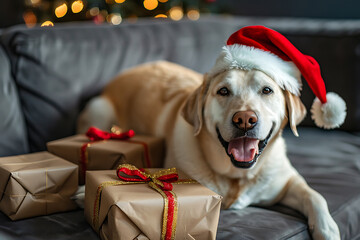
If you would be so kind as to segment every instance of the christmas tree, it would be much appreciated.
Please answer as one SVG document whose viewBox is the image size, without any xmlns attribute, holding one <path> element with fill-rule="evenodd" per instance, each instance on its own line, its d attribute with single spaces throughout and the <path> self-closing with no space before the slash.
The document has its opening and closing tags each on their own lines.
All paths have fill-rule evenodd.
<svg viewBox="0 0 360 240">
<path fill-rule="evenodd" d="M 25 22 L 28 27 L 32 27 L 38 24 L 45 26 L 51 26 L 59 22 L 86 21 L 90 20 L 98 24 L 105 23 L 116 25 L 121 23 L 124 19 L 135 22 L 138 17 L 168 18 L 177 21 L 185 17 L 195 21 L 200 18 L 200 14 L 209 13 L 217 13 L 217 8 L 214 0 L 70 0 L 25 0 L 25 10 L 23 16 Z"/>
</svg>

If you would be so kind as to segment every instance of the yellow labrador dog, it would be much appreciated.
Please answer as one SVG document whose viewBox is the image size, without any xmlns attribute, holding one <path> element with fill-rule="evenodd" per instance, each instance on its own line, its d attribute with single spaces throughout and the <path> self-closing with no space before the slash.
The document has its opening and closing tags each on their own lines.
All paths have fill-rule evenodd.
<svg viewBox="0 0 360 240">
<path fill-rule="evenodd" d="M 106 87 L 102 95 L 92 100 L 86 108 L 79 120 L 80 131 L 85 131 L 91 124 L 108 130 L 112 124 L 119 124 L 122 129 L 133 129 L 138 133 L 164 137 L 167 145 L 166 167 L 177 167 L 201 183 L 224 197 L 223 208 L 243 209 L 251 204 L 265 206 L 279 202 L 301 212 L 308 217 L 308 224 L 314 239 L 340 239 L 338 227 L 330 215 L 325 199 L 318 193 L 309 187 L 301 176 L 291 165 L 286 155 L 285 141 L 282 137 L 282 130 L 289 121 L 293 133 L 297 136 L 296 125 L 305 117 L 306 111 L 298 96 L 284 90 L 270 77 L 262 71 L 254 70 L 229 69 L 211 76 L 200 74 L 176 64 L 162 61 L 141 65 L 122 73 Z"/>
</svg>

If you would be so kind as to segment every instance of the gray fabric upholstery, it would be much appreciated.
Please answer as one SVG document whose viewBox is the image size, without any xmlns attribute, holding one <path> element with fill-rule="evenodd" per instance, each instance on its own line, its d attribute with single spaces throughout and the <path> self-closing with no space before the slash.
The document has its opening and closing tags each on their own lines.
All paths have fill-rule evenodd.
<svg viewBox="0 0 360 240">
<path fill-rule="evenodd" d="M 10 70 L 10 64 L 5 52 L 0 45 L 0 113 L 0 130 L 1 134 L 0 141 L 0 156 L 4 156 L 20 154 L 26 153 L 30 150 L 28 148 L 27 133 L 19 101 L 17 89 L 15 84 L 12 78 Z"/>
<path fill-rule="evenodd" d="M 7 240 L 42 240 L 46 239 L 63 240 L 69 239 L 70 240 L 98 240 L 99 238 L 86 221 L 82 210 L 73 211 L 27 219 L 13 222 L 7 216 L 0 212 L 0 239 Z"/>
</svg>

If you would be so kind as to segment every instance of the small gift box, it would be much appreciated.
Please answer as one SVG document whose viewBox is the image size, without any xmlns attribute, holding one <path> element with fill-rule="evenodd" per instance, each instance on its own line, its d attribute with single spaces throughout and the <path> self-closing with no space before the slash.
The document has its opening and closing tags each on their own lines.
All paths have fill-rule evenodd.
<svg viewBox="0 0 360 240">
<path fill-rule="evenodd" d="M 113 170 L 103 171 L 91 171 L 87 173 L 85 193 L 85 216 L 87 220 L 102 239 L 173 239 L 215 239 L 221 204 L 221 197 L 205 187 L 190 179 L 186 179 L 180 175 L 180 180 L 175 169 L 170 169 L 157 171 L 153 169 L 141 170 L 129 164 L 123 164 L 118 167 L 117 172 Z"/>
<path fill-rule="evenodd" d="M 54 213 L 72 210 L 78 206 L 69 198 L 76 192 L 78 186 L 78 166 L 47 152 L 40 152 L 31 154 L 0 158 L 0 210 L 13 220 L 15 220 Z"/>
<path fill-rule="evenodd" d="M 104 170 L 115 169 L 119 164 L 126 163 L 130 163 L 138 167 L 162 167 L 164 156 L 164 140 L 161 138 L 146 136 L 135 135 L 131 130 L 123 133 L 108 133 L 92 127 L 88 131 L 85 135 L 81 134 L 53 141 L 47 143 L 47 147 L 48 151 L 67 160 L 79 165 L 79 184 L 85 184 L 85 172 L 88 170 Z"/>
</svg>

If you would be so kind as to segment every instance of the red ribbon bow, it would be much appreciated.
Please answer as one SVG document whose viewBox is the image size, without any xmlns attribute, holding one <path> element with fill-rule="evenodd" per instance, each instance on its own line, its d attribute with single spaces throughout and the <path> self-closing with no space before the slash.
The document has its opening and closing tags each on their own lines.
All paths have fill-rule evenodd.
<svg viewBox="0 0 360 240">
<path fill-rule="evenodd" d="M 111 139 L 116 139 L 125 140 L 130 138 L 134 136 L 135 134 L 136 133 L 132 130 L 131 129 L 126 132 L 118 133 L 109 132 L 103 131 L 95 127 L 90 127 L 87 132 L 86 135 L 91 141 L 95 141 Z"/>
<path fill-rule="evenodd" d="M 120 165 L 117 169 L 117 175 L 120 179 L 124 181 L 139 182 L 154 182 L 161 190 L 166 191 L 170 191 L 174 188 L 173 187 L 171 183 L 178 181 L 178 175 L 175 168 L 160 171 L 154 174 L 150 174 L 146 173 L 143 169 L 138 169 L 132 166 L 133 165 L 124 164 Z"/>
<path fill-rule="evenodd" d="M 196 181 L 189 179 L 179 179 L 176 168 L 165 169 L 154 173 L 149 173 L 143 169 L 139 169 L 130 164 L 122 164 L 118 166 L 116 173 L 118 177 L 123 181 L 109 181 L 101 183 L 98 187 L 94 204 L 93 213 L 93 225 L 95 229 L 100 229 L 99 221 L 100 203 L 101 195 L 104 188 L 110 186 L 114 186 L 128 184 L 147 184 L 163 196 L 164 203 L 163 220 L 162 224 L 161 237 L 162 240 L 175 240 L 178 211 L 177 195 L 172 190 L 172 183 L 179 184 L 196 183 Z"/>
<path fill-rule="evenodd" d="M 80 184 L 83 184 L 85 181 L 85 173 L 87 169 L 88 159 L 88 154 L 87 149 L 91 146 L 93 142 L 99 142 L 105 140 L 111 139 L 118 140 L 126 140 L 134 136 L 135 132 L 132 130 L 130 130 L 126 132 L 114 132 L 116 133 L 103 131 L 95 127 L 90 127 L 86 133 L 86 136 L 90 139 L 91 143 L 85 143 L 81 146 L 80 153 Z M 148 154 L 148 150 L 146 144 L 140 142 L 136 142 L 134 143 L 142 144 L 144 147 L 146 161 L 148 164 L 148 166 L 150 166 L 150 162 Z"/>
<path fill-rule="evenodd" d="M 177 172 L 175 168 L 161 170 L 153 174 L 149 174 L 142 169 L 139 169 L 132 165 L 128 164 L 121 164 L 117 169 L 117 176 L 122 180 L 128 182 L 139 182 L 148 183 L 150 187 L 154 189 L 160 193 L 163 197 L 164 201 L 164 208 L 163 219 L 162 234 L 161 239 L 170 240 L 175 239 L 176 226 L 177 214 L 178 210 L 176 193 L 172 192 L 173 187 L 172 183 L 179 181 Z"/>
</svg>

